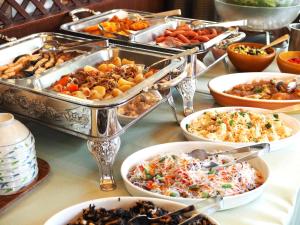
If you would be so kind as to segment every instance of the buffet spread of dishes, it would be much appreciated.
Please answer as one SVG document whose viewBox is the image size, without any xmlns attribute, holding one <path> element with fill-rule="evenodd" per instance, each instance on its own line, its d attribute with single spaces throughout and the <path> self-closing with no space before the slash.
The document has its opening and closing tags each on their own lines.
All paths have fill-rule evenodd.
<svg viewBox="0 0 300 225">
<path fill-rule="evenodd" d="M 196 73 L 192 68 L 201 59 L 204 63 L 207 54 L 214 58 L 213 65 L 226 56 L 226 47 L 231 44 L 228 40 L 241 34 L 236 29 L 220 27 L 215 22 L 203 21 L 200 28 L 195 25 L 196 20 L 178 17 L 167 17 L 157 20 L 142 18 L 148 13 L 126 10 L 113 10 L 62 25 L 61 29 L 74 35 L 51 33 L 34 34 L 0 46 L 0 55 L 7 55 L 0 58 L 0 108 L 66 132 L 88 139 L 88 148 L 97 160 L 98 166 L 103 170 L 100 185 L 103 190 L 112 190 L 116 187 L 112 172 L 114 159 L 120 146 L 120 136 L 128 128 L 162 103 L 167 101 L 172 106 L 173 99 L 171 89 L 176 86 L 185 101 L 186 95 L 193 98 Z M 240 42 L 235 44 L 229 57 L 234 65 L 241 64 L 246 60 L 261 63 L 262 67 L 257 68 L 257 72 L 232 74 L 216 77 L 209 82 L 209 88 L 217 103 L 224 106 L 235 106 L 208 109 L 193 113 L 184 118 L 180 124 L 182 131 L 186 138 L 197 142 L 180 142 L 153 146 L 137 151 L 125 160 L 121 168 L 121 174 L 128 192 L 135 196 L 146 196 L 150 198 L 111 198 L 83 203 L 64 210 L 48 220 L 45 225 L 116 224 L 142 224 L 134 221 L 145 215 L 150 218 L 159 220 L 159 224 L 196 224 L 215 225 L 220 223 L 203 213 L 199 216 L 197 203 L 218 197 L 217 203 L 212 204 L 213 211 L 233 208 L 249 203 L 261 195 L 266 185 L 270 172 L 266 163 L 260 156 L 293 144 L 300 134 L 300 122 L 292 117 L 275 110 L 279 108 L 300 103 L 300 95 L 297 75 L 280 73 L 259 72 L 271 63 L 275 56 L 268 57 L 276 51 L 271 48 L 264 50 L 253 44 Z M 85 42 L 87 38 L 103 40 L 100 45 L 90 45 L 88 49 L 72 49 L 65 52 L 41 51 L 50 39 L 60 43 Z M 194 214 L 169 215 L 170 212 L 185 207 L 181 203 L 194 204 Z M 293 57 L 285 61 L 299 67 L 299 58 Z M 185 50 L 198 46 L 197 52 L 192 54 Z M 186 53 L 183 57 L 170 58 L 173 54 Z M 229 3 L 244 5 L 243 1 L 232 1 Z M 217 50 L 224 53 L 216 57 Z M 276 7 L 270 2 L 269 7 Z M 78 38 L 78 33 L 85 38 Z M 264 147 L 258 148 L 262 143 Z"/>
</svg>

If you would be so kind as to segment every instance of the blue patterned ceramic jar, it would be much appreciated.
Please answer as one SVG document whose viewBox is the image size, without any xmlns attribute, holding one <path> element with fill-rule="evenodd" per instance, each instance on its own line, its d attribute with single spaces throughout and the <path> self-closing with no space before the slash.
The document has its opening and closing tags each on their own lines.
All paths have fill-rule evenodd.
<svg viewBox="0 0 300 225">
<path fill-rule="evenodd" d="M 17 120 L 15 120 L 13 115 L 8 113 L 0 113 L 0 182 L 0 195 L 8 195 L 17 193 L 23 190 L 27 186 L 33 182 L 38 176 L 38 167 L 37 163 L 34 138 L 30 131 L 20 122 Z"/>
</svg>

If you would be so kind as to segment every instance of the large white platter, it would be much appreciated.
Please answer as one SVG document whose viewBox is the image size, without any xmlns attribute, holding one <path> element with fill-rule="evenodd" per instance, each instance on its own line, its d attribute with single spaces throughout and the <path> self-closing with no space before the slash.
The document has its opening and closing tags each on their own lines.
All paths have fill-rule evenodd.
<svg viewBox="0 0 300 225">
<path fill-rule="evenodd" d="M 160 207 L 170 212 L 178 210 L 186 206 L 183 204 L 161 199 L 154 198 L 136 197 L 129 197 L 112 197 L 92 200 L 80 203 L 64 209 L 53 216 L 46 221 L 44 225 L 65 225 L 67 224 L 82 213 L 82 209 L 88 208 L 90 204 L 94 204 L 98 208 L 112 209 L 117 208 L 129 209 L 129 208 L 134 206 L 136 202 L 141 201 L 149 201 L 153 202 L 156 206 Z M 217 221 L 210 217 L 206 216 L 212 223 L 216 225 L 221 225 Z"/>
<path fill-rule="evenodd" d="M 216 108 L 212 108 L 199 111 L 192 114 L 186 117 L 182 120 L 180 125 L 183 132 L 186 138 L 191 141 L 206 141 L 227 144 L 229 144 L 233 146 L 238 147 L 251 144 L 255 144 L 254 142 L 250 143 L 237 142 L 237 143 L 230 142 L 214 141 L 207 138 L 198 136 L 191 133 L 187 131 L 186 126 L 192 122 L 194 120 L 202 115 L 203 113 L 211 111 L 224 112 L 233 111 L 239 109 L 243 109 L 249 111 L 258 113 L 261 112 L 265 113 L 268 112 L 272 113 L 270 110 L 258 108 L 246 107 L 220 107 Z M 271 151 L 282 149 L 290 145 L 291 145 L 295 144 L 297 140 L 300 136 L 300 122 L 296 119 L 292 117 L 285 114 L 280 113 L 280 118 L 288 127 L 292 128 L 293 132 L 293 135 L 287 138 L 286 138 L 276 141 L 269 142 L 271 146 Z"/>
<path fill-rule="evenodd" d="M 195 203 L 204 199 L 199 198 L 199 199 L 176 197 L 171 197 L 148 191 L 133 184 L 128 180 L 127 175 L 129 170 L 143 161 L 148 160 L 156 156 L 165 154 L 170 153 L 186 153 L 198 148 L 202 149 L 206 149 L 207 151 L 224 150 L 228 150 L 233 148 L 231 146 L 207 142 L 174 142 L 172 143 L 162 144 L 149 147 L 136 152 L 126 158 L 121 167 L 121 174 L 126 188 L 131 195 L 136 196 L 154 197 L 159 198 L 170 200 L 182 203 L 189 204 Z M 260 158 L 255 158 L 248 162 L 255 168 L 260 171 L 265 181 L 261 186 L 251 191 L 241 194 L 233 196 L 224 197 L 224 202 L 222 210 L 237 207 L 248 203 L 254 200 L 260 196 L 263 192 L 265 188 L 269 175 L 269 169 L 266 163 Z"/>
</svg>

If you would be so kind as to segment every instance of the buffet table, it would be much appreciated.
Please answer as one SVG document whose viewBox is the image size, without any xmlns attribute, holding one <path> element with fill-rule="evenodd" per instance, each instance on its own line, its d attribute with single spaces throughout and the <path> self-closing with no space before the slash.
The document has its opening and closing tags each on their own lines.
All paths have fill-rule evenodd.
<svg viewBox="0 0 300 225">
<path fill-rule="evenodd" d="M 94 160 L 87 150 L 86 141 L 30 122 L 24 122 L 35 135 L 37 153 L 39 157 L 46 160 L 51 166 L 50 176 L 41 184 L 13 205 L 0 215 L 0 224 L 13 225 L 22 225 L 43 224 L 49 217 L 68 206 L 88 200 L 106 197 L 128 195 L 123 185 L 119 171 L 123 160 L 132 153 L 140 149 L 153 145 L 169 142 L 184 141 L 185 139 L 168 106 L 163 104 L 121 136 L 122 144 L 115 163 L 115 172 L 118 188 L 111 192 L 101 192 L 98 187 L 98 169 Z M 225 225 L 243 225 L 300 224 L 300 197 L 298 193 L 300 189 L 300 169 L 299 162 L 300 156 L 298 150 L 300 141 L 293 146 L 288 146 L 284 149 L 270 154 L 264 157 L 271 170 L 271 175 L 265 193 L 260 198 L 249 204 L 235 209 L 216 213 L 212 216 Z M 195 109 L 199 110 L 216 106 L 211 96 L 197 93 L 195 100 Z M 203 90 L 207 79 L 219 74 L 225 74 L 224 64 L 220 63 L 200 80 L 199 85 Z M 278 69 L 273 65 L 268 70 L 274 71 Z M 181 109 L 178 97 L 177 106 Z"/>
</svg>

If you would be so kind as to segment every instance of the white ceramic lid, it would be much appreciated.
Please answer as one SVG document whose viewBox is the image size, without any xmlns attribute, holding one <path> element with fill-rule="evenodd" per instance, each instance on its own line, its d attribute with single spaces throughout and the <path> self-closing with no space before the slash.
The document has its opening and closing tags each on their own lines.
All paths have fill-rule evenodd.
<svg viewBox="0 0 300 225">
<path fill-rule="evenodd" d="M 22 141 L 29 135 L 30 131 L 22 123 L 15 119 L 13 115 L 9 113 L 0 113 L 0 147 L 5 147 L 7 146 L 16 144 Z"/>
</svg>

